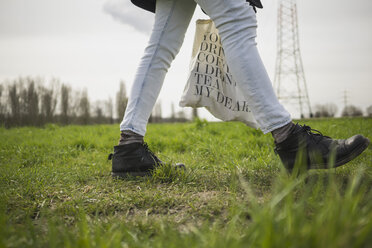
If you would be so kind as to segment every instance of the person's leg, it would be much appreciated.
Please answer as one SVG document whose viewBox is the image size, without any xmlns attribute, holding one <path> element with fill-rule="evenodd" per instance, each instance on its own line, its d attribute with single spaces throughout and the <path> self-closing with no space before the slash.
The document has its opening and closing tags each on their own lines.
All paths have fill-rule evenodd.
<svg viewBox="0 0 372 248">
<path fill-rule="evenodd" d="M 233 76 L 246 95 L 250 107 L 261 129 L 265 133 L 272 132 L 276 142 L 276 150 L 287 169 L 291 171 L 295 163 L 298 151 L 302 149 L 306 151 L 304 164 L 308 169 L 317 168 L 328 168 L 328 162 L 331 161 L 330 157 L 334 151 L 335 158 L 333 166 L 337 167 L 348 162 L 363 152 L 369 146 L 369 140 L 361 135 L 357 135 L 345 140 L 334 140 L 326 136 L 321 135 L 307 126 L 294 125 L 289 114 L 279 102 L 275 94 L 270 80 L 259 55 L 255 40 L 257 24 L 255 12 L 251 6 L 246 4 L 245 0 L 195 0 L 213 20 L 219 32 L 224 50 L 226 59 Z"/>
<path fill-rule="evenodd" d="M 157 99 L 167 71 L 176 55 L 178 53 L 183 42 L 186 31 L 195 9 L 196 3 L 191 0 L 157 0 L 156 5 L 155 21 L 149 43 L 141 60 L 129 97 L 128 105 L 122 122 L 120 126 L 120 131 L 130 131 L 142 136 L 144 136 L 146 131 L 146 127 L 154 105 Z"/>
<path fill-rule="evenodd" d="M 150 174 L 155 167 L 162 164 L 162 161 L 155 156 L 143 141 L 143 136 L 145 135 L 147 123 L 163 83 L 167 71 L 176 55 L 179 51 L 183 41 L 185 33 L 194 12 L 196 4 L 193 0 L 156 0 L 156 8 L 155 21 L 149 43 L 142 58 L 129 96 L 129 100 L 125 115 L 120 126 L 122 132 L 120 141 L 118 146 L 114 146 L 114 153 L 109 155 L 109 159 L 112 159 L 112 173 L 113 177 L 140 176 Z M 176 164 L 175 168 L 184 168 L 183 164 Z"/>
</svg>

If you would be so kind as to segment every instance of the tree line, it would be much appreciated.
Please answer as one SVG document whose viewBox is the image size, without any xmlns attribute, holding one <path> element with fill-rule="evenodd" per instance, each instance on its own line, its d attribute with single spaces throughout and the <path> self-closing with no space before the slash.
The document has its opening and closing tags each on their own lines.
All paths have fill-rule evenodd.
<svg viewBox="0 0 372 248">
<path fill-rule="evenodd" d="M 48 123 L 57 123 L 62 125 L 75 124 L 81 125 L 94 124 L 111 124 L 120 122 L 124 115 L 128 101 L 126 89 L 124 81 L 120 81 L 118 91 L 116 92 L 115 99 L 109 98 L 105 100 L 90 101 L 87 89 L 79 90 L 73 89 L 70 85 L 62 82 L 58 79 L 54 78 L 47 81 L 41 78 L 25 77 L 21 77 L 16 79 L 1 82 L 0 87 L 0 125 L 5 127 L 24 126 L 42 126 Z M 189 120 L 183 111 L 175 112 L 173 103 L 171 107 L 172 113 L 170 118 L 162 118 L 161 102 L 157 102 L 150 118 L 148 122 L 184 122 Z M 193 117 L 197 117 L 197 112 L 194 110 Z"/>
<path fill-rule="evenodd" d="M 116 110 L 116 116 L 123 116 L 126 106 L 127 100 L 124 82 L 120 83 L 119 90 L 116 95 L 116 108 L 114 111 L 114 103 L 111 97 L 103 101 L 99 100 L 93 102 L 89 99 L 87 89 L 77 90 L 72 89 L 70 85 L 61 82 L 57 79 L 52 79 L 47 82 L 40 78 L 22 77 L 11 81 L 5 81 L 0 84 L 0 119 L 2 126 L 9 127 L 30 125 L 37 126 L 41 126 L 47 123 L 58 123 L 63 125 L 74 124 L 96 124 L 113 123 L 119 121 L 113 116 Z"/>
<path fill-rule="evenodd" d="M 51 79 L 47 82 L 41 78 L 25 77 L 21 77 L 13 80 L 1 82 L 0 87 L 0 125 L 5 127 L 22 126 L 40 126 L 50 123 L 56 123 L 64 125 L 73 124 L 83 125 L 92 124 L 110 124 L 119 122 L 124 115 L 128 100 L 124 81 L 120 81 L 118 91 L 116 92 L 115 99 L 110 98 L 103 100 L 91 101 L 88 96 L 87 89 L 80 90 L 72 89 L 70 85 L 63 83 L 58 79 Z M 182 122 L 189 121 L 184 111 L 175 112 L 173 102 L 171 105 L 171 116 L 168 118 L 162 118 L 161 102 L 157 102 L 150 118 L 148 122 Z M 329 103 L 328 104 L 316 105 L 315 110 L 314 117 L 334 117 L 338 110 L 337 104 Z M 342 110 L 341 116 L 347 117 L 363 116 L 363 111 L 359 108 L 352 105 L 348 105 Z M 366 115 L 372 117 L 372 105 L 366 109 Z M 197 109 L 193 109 L 191 118 L 193 119 L 198 117 Z"/>
<path fill-rule="evenodd" d="M 327 103 L 325 104 L 321 104 L 315 105 L 315 110 L 314 117 L 335 117 L 338 111 L 338 107 L 336 104 L 332 103 Z M 352 105 L 347 105 L 342 109 L 341 114 L 342 117 L 359 117 L 364 115 L 362 114 L 364 114 L 362 109 L 356 106 Z M 372 105 L 366 109 L 366 114 L 368 117 L 372 117 Z"/>
</svg>

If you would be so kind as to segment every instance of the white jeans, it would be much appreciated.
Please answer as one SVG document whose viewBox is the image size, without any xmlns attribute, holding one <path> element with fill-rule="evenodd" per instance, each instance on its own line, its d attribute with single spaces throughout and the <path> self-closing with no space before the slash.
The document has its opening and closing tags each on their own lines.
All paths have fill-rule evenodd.
<svg viewBox="0 0 372 248">
<path fill-rule="evenodd" d="M 120 131 L 129 130 L 144 136 L 146 132 L 147 123 L 162 86 L 167 71 L 183 43 L 184 36 L 197 4 L 207 13 L 214 22 L 219 32 L 227 61 L 233 76 L 250 101 L 248 103 L 262 131 L 268 133 L 291 122 L 291 116 L 278 101 L 269 78 L 258 52 L 255 41 L 257 24 L 255 12 L 244 0 L 157 0 L 155 21 L 149 43 L 141 60 L 130 94 L 128 104 L 123 121 L 120 126 Z"/>
</svg>

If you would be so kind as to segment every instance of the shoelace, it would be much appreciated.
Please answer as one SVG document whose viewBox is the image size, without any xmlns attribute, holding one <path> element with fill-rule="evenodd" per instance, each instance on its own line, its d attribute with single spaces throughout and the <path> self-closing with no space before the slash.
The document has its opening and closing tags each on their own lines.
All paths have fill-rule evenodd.
<svg viewBox="0 0 372 248">
<path fill-rule="evenodd" d="M 305 125 L 302 126 L 297 123 L 296 124 L 297 129 L 299 127 L 300 129 L 296 132 L 305 132 L 312 140 L 318 144 L 323 138 L 329 138 L 331 137 L 325 136 L 319 131 L 315 129 L 313 129 L 309 126 Z M 275 147 L 274 151 L 277 155 L 278 154 L 278 150 L 281 148 Z"/>
<path fill-rule="evenodd" d="M 316 141 L 316 143 L 319 143 L 321 139 L 326 138 L 331 138 L 329 137 L 324 135 L 319 131 L 315 129 L 312 129 L 310 126 L 304 125 L 303 124 L 302 129 L 305 132 L 312 138 Z M 318 137 L 318 140 L 314 139 L 316 137 Z M 296 125 L 298 125 L 297 123 Z"/>
<path fill-rule="evenodd" d="M 144 147 L 145 151 L 149 153 L 154 160 L 155 158 L 156 163 L 160 163 L 161 162 L 159 158 L 152 152 L 148 146 L 149 145 L 145 142 L 143 142 L 142 146 Z"/>
</svg>

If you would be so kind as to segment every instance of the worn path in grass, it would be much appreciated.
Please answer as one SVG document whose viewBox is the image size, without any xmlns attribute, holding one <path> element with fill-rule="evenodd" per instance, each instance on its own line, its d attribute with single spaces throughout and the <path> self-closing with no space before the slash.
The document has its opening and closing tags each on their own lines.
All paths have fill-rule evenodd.
<svg viewBox="0 0 372 248">
<path fill-rule="evenodd" d="M 283 242 L 289 247 L 338 247 L 365 247 L 372 242 L 372 179 L 372 147 L 346 166 L 327 172 L 314 171 L 300 178 L 292 178 L 283 172 L 279 159 L 273 151 L 273 142 L 271 136 L 249 128 L 240 123 L 211 123 L 197 121 L 185 124 L 149 124 L 146 140 L 152 150 L 164 161 L 171 163 L 182 162 L 188 166 L 186 172 L 177 172 L 168 167 L 157 170 L 152 177 L 113 180 L 110 175 L 111 166 L 107 157 L 117 143 L 119 133 L 117 125 L 92 126 L 65 126 L 48 125 L 43 128 L 24 128 L 0 129 L 0 247 L 68 246 L 75 247 L 154 247 L 243 247 L 248 244 L 260 247 L 282 247 Z M 345 119 L 313 120 L 305 123 L 331 137 L 344 138 L 359 133 L 372 139 L 372 119 Z"/>
</svg>

